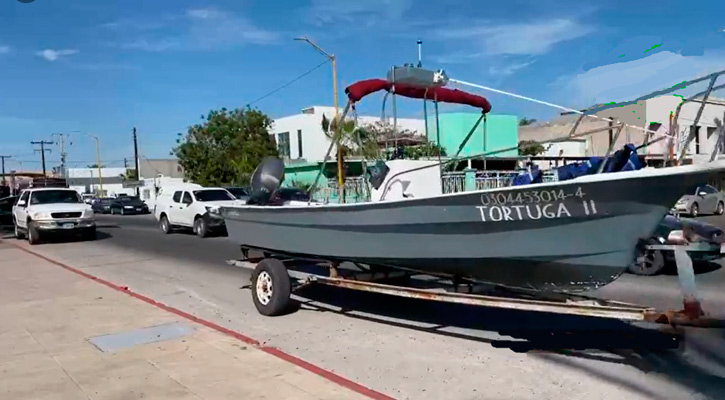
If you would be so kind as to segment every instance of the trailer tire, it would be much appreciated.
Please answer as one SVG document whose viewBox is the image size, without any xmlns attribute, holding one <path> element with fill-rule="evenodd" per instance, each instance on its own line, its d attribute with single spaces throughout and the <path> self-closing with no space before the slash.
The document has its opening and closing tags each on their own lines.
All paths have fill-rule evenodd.
<svg viewBox="0 0 725 400">
<path fill-rule="evenodd" d="M 649 244 L 658 244 L 657 239 L 652 239 L 640 242 L 637 247 L 635 260 L 628 268 L 628 272 L 636 275 L 645 276 L 651 276 L 659 274 L 664 268 L 666 264 L 665 258 L 663 252 L 660 250 L 648 250 L 644 247 Z"/>
<path fill-rule="evenodd" d="M 286 268 L 282 262 L 273 258 L 266 258 L 257 264 L 252 274 L 251 280 L 252 286 L 252 297 L 255 307 L 259 313 L 265 316 L 276 316 L 285 312 L 289 305 L 291 293 L 291 287 L 290 278 Z"/>
</svg>

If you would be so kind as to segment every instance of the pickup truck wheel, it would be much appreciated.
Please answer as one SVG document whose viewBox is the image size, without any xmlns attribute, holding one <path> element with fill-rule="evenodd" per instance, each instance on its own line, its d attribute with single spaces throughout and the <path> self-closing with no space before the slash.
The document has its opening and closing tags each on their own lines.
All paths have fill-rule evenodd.
<svg viewBox="0 0 725 400">
<path fill-rule="evenodd" d="M 28 226 L 27 230 L 28 234 L 28 241 L 30 245 L 35 245 L 41 243 L 41 241 L 40 234 L 38 230 L 32 223 L 33 222 L 28 222 Z"/>
<path fill-rule="evenodd" d="M 170 223 L 165 215 L 162 215 L 159 222 L 159 226 L 162 232 L 166 234 L 171 234 L 172 230 Z"/>
<path fill-rule="evenodd" d="M 194 222 L 194 232 L 198 237 L 203 238 L 208 236 L 208 227 L 206 223 L 203 219 L 204 218 L 197 218 Z"/>
</svg>

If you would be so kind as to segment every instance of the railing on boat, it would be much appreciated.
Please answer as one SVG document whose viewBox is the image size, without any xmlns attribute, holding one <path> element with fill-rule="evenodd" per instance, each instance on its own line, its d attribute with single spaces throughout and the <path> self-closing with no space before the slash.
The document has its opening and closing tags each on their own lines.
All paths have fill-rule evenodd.
<svg viewBox="0 0 725 400">
<path fill-rule="evenodd" d="M 442 178 L 443 192 L 448 193 L 465 192 L 465 191 L 493 189 L 507 187 L 511 186 L 512 181 L 521 171 L 504 171 L 486 170 L 484 171 L 472 171 L 467 174 L 476 174 L 469 176 L 472 184 L 466 185 L 467 173 L 464 171 L 443 173 Z M 543 182 L 553 182 L 558 180 L 555 171 L 543 171 Z"/>
</svg>

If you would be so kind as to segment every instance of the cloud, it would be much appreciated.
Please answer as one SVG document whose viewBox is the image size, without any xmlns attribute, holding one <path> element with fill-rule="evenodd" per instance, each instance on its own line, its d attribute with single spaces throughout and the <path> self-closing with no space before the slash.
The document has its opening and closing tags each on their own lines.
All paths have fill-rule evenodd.
<svg viewBox="0 0 725 400">
<path fill-rule="evenodd" d="M 277 42 L 280 37 L 279 33 L 258 27 L 249 19 L 211 8 L 205 9 L 191 9 L 186 12 L 191 22 L 189 34 L 189 44 L 193 47 L 199 47 L 206 48 L 250 43 L 251 44 L 271 44 Z"/>
<path fill-rule="evenodd" d="M 149 30 L 165 28 L 166 34 L 161 36 L 145 35 L 136 39 L 114 44 L 120 48 L 150 52 L 161 52 L 179 50 L 205 50 L 249 44 L 267 45 L 277 43 L 280 38 L 280 33 L 259 27 L 247 18 L 214 8 L 188 9 L 183 15 L 160 18 L 159 22 L 139 23 L 134 24 L 136 30 Z M 115 22 L 109 27 L 115 30 Z"/>
<path fill-rule="evenodd" d="M 4 45 L 0 45 L 0 54 L 6 54 L 10 52 L 11 50 L 12 49 L 8 46 Z"/>
<path fill-rule="evenodd" d="M 312 0 L 311 4 L 305 13 L 307 21 L 314 25 L 319 26 L 334 24 L 354 24 L 358 26 L 370 26 L 388 23 L 402 18 L 411 7 L 413 3 L 412 0 L 377 0 L 357 1 L 335 0 Z"/>
<path fill-rule="evenodd" d="M 464 28 L 451 28 L 440 29 L 435 33 L 438 38 L 446 40 L 478 41 L 482 54 L 491 56 L 498 55 L 541 55 L 547 53 L 557 44 L 584 36 L 594 32 L 594 28 L 570 19 L 551 19 L 542 21 L 523 23 L 514 23 L 493 25 L 489 22 L 481 21 Z"/>
<path fill-rule="evenodd" d="M 500 67 L 496 66 L 489 66 L 489 74 L 495 76 L 507 76 L 511 75 L 520 70 L 534 63 L 536 61 L 532 60 L 532 61 L 519 62 L 515 63 L 511 63 Z"/>
<path fill-rule="evenodd" d="M 568 99 L 568 103 L 575 102 L 575 106 L 590 106 L 596 104 L 631 100 L 654 91 L 671 87 L 680 82 L 725 69 L 725 51 L 706 51 L 700 56 L 687 56 L 669 51 L 662 51 L 646 57 L 627 62 L 621 62 L 596 67 L 580 73 L 563 76 L 557 79 L 551 86 L 559 89 L 560 97 Z M 677 94 L 687 95 L 706 90 L 707 81 L 681 91 Z"/>
<path fill-rule="evenodd" d="M 62 57 L 67 56 L 73 55 L 79 53 L 79 51 L 74 49 L 64 49 L 56 50 L 50 49 L 46 49 L 41 51 L 36 52 L 36 55 L 42 57 L 51 62 L 55 61 Z"/>
</svg>

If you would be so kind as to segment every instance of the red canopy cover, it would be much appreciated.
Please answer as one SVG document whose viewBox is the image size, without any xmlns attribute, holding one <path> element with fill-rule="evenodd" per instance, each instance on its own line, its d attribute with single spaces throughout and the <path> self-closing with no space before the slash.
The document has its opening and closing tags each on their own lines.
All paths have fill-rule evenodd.
<svg viewBox="0 0 725 400">
<path fill-rule="evenodd" d="M 427 89 L 398 83 L 395 86 L 394 94 L 410 98 L 432 100 L 450 103 L 463 104 L 468 105 L 482 109 L 483 114 L 491 111 L 491 104 L 486 98 L 456 89 L 450 89 L 442 87 L 436 87 Z M 345 89 L 346 94 L 351 102 L 357 102 L 368 95 L 381 90 L 391 91 L 393 84 L 383 79 L 370 79 L 356 82 Z"/>
</svg>

